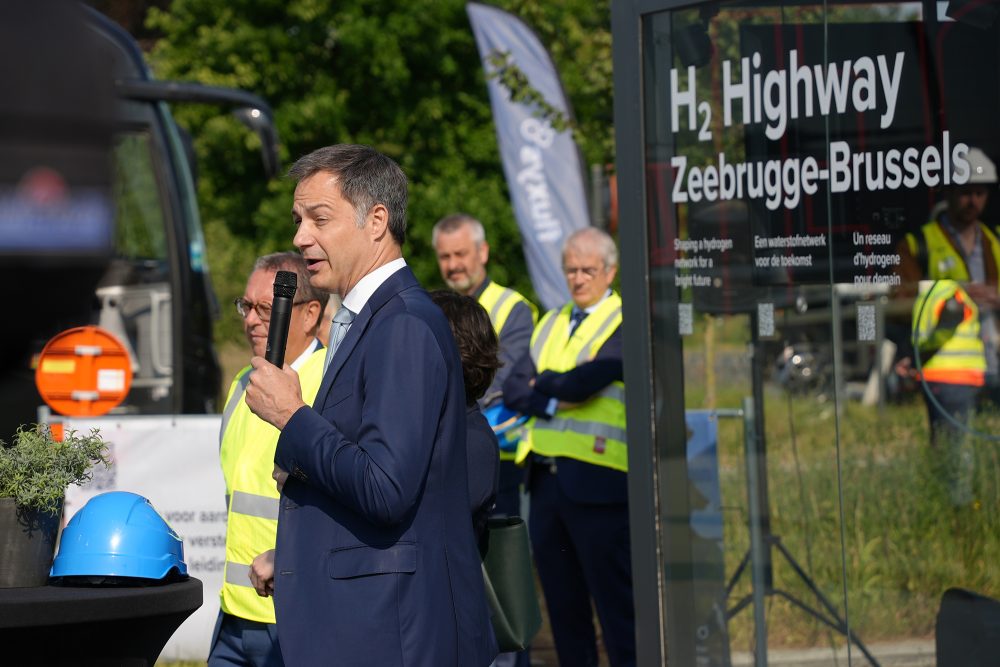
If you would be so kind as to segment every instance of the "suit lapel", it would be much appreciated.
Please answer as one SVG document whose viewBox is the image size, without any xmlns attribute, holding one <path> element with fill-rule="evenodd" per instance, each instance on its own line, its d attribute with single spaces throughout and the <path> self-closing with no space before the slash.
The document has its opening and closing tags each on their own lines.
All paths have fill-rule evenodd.
<svg viewBox="0 0 1000 667">
<path fill-rule="evenodd" d="M 337 376 L 376 314 L 390 299 L 406 289 L 419 285 L 409 266 L 405 266 L 385 280 L 361 309 L 335 353 L 321 383 L 316 397 L 322 397 L 322 401 L 317 400 L 316 406 L 319 411 L 324 407 L 327 395 Z"/>
</svg>

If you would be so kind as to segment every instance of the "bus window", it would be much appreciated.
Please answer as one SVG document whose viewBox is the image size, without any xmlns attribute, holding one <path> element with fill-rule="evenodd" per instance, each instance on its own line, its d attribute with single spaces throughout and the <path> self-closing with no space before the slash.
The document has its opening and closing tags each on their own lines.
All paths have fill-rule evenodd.
<svg viewBox="0 0 1000 667">
<path fill-rule="evenodd" d="M 125 402 L 115 412 L 144 414 L 170 412 L 173 408 L 170 394 L 174 384 L 173 371 L 170 266 L 165 214 L 161 189 L 153 160 L 151 136 L 147 131 L 121 133 L 116 140 L 114 155 L 114 196 L 116 208 L 116 223 L 114 259 L 97 292 L 99 308 L 98 323 L 117 336 L 129 351 L 134 373 L 133 388 Z"/>
<path fill-rule="evenodd" d="M 120 135 L 114 153 L 115 178 L 114 185 L 114 194 L 117 210 L 115 245 L 116 256 L 121 259 L 134 261 L 166 263 L 167 255 L 164 215 L 161 198 L 151 155 L 150 136 L 145 131 Z"/>
</svg>

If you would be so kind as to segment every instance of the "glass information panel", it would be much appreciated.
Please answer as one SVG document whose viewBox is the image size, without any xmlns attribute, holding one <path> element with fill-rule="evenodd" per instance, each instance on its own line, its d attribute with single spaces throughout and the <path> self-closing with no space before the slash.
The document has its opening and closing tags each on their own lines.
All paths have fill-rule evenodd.
<svg viewBox="0 0 1000 667">
<path fill-rule="evenodd" d="M 660 414 L 664 385 L 682 380 L 688 456 L 660 463 L 686 466 L 689 494 L 661 511 L 663 523 L 688 515 L 688 563 L 667 562 L 667 582 L 685 580 L 697 664 L 721 665 L 796 650 L 828 664 L 880 664 L 903 655 L 914 664 L 967 664 L 973 633 L 999 622 L 987 612 L 966 613 L 949 589 L 967 589 L 978 603 L 1000 596 L 1000 499 L 997 293 L 1000 261 L 997 161 L 1000 157 L 1000 11 L 995 3 L 710 3 L 650 13 L 642 18 L 645 188 L 655 411 Z M 663 345 L 683 348 L 683 369 L 669 367 Z"/>
</svg>

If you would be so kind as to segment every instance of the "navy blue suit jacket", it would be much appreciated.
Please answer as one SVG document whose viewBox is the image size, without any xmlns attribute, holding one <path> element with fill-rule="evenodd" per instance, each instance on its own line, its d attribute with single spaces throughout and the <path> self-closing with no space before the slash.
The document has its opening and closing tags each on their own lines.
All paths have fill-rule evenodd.
<svg viewBox="0 0 1000 667">
<path fill-rule="evenodd" d="M 275 564 L 275 603 L 282 654 L 288 667 L 307 665 L 486 667 L 497 653 L 469 511 L 464 387 L 459 357 L 446 319 L 406 267 L 386 279 L 357 315 L 325 375 L 313 407 L 300 407 L 282 431 L 274 461 L 290 473 L 281 498 Z"/>
</svg>

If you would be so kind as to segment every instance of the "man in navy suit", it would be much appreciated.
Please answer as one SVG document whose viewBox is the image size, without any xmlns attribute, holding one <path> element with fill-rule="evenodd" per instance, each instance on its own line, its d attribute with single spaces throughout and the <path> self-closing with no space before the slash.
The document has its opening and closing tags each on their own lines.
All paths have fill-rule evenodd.
<svg viewBox="0 0 1000 667">
<path fill-rule="evenodd" d="M 505 403 L 513 409 L 533 416 L 518 447 L 517 460 L 529 466 L 527 486 L 530 496 L 529 531 L 539 578 L 543 588 L 560 665 L 579 667 L 598 667 L 598 655 L 591 611 L 591 599 L 601 624 L 605 647 L 612 667 L 633 667 L 636 663 L 627 494 L 627 454 L 622 356 L 621 299 L 611 288 L 619 261 L 614 241 L 604 232 L 591 226 L 569 236 L 563 249 L 563 268 L 573 301 L 547 313 L 535 328 L 530 349 L 508 376 L 503 388 Z"/>
<path fill-rule="evenodd" d="M 294 242 L 306 259 L 313 285 L 344 296 L 331 329 L 329 364 L 312 409 L 301 400 L 297 375 L 256 357 L 246 401 L 253 411 L 281 431 L 275 454 L 276 478 L 283 484 L 272 578 L 280 646 L 288 667 L 313 665 L 463 667 L 486 667 L 497 654 L 469 512 L 467 484 L 465 398 L 460 360 L 446 319 L 409 270 L 401 253 L 406 224 L 407 181 L 397 163 L 367 146 L 337 145 L 320 149 L 296 161 L 289 174 L 298 181 L 293 200 Z M 254 575 L 258 592 L 270 593 L 270 584 Z"/>
</svg>

